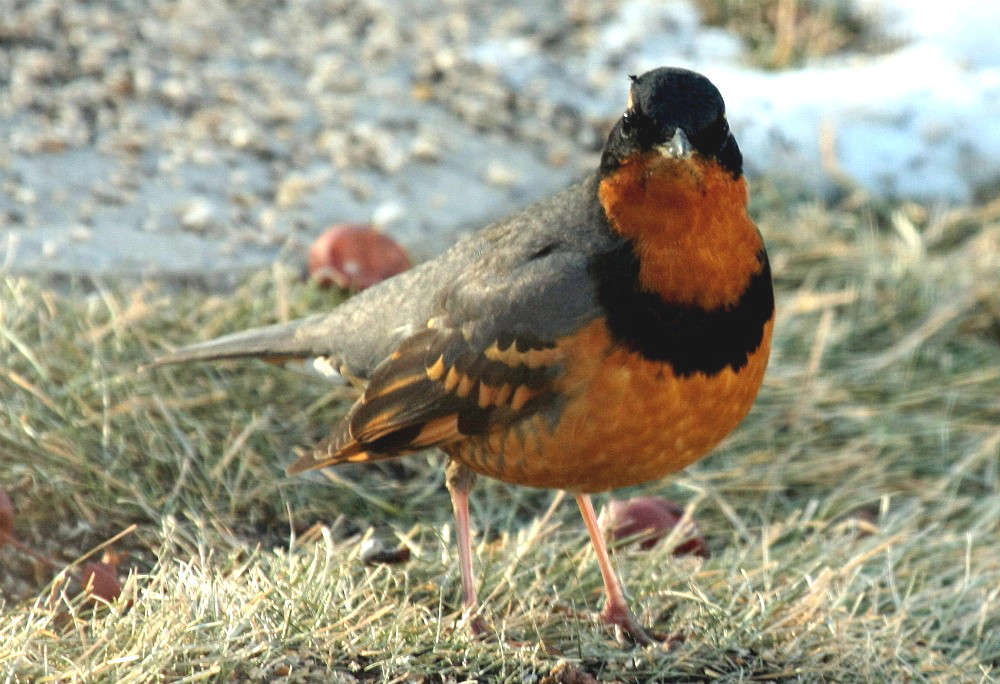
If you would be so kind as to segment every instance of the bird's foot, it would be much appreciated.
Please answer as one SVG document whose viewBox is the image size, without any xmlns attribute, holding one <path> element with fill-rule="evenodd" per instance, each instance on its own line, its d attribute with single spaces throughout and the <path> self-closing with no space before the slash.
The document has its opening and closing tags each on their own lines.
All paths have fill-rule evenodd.
<svg viewBox="0 0 1000 684">
<path fill-rule="evenodd" d="M 496 632 L 483 616 L 474 612 L 473 613 L 464 615 L 460 622 L 460 626 L 468 630 L 474 638 L 481 640 L 487 640 L 496 637 Z"/>
<path fill-rule="evenodd" d="M 632 642 L 639 645 L 644 646 L 660 643 L 649 635 L 641 626 L 627 605 L 607 603 L 599 615 L 603 622 L 614 627 L 617 633 L 624 636 Z"/>
</svg>

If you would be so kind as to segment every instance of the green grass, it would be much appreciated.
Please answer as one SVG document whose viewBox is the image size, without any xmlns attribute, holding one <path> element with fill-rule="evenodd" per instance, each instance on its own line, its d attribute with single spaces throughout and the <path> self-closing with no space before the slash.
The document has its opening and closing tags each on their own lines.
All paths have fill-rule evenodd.
<svg viewBox="0 0 1000 684">
<path fill-rule="evenodd" d="M 286 268 L 260 274 L 226 297 L 190 290 L 113 286 L 50 290 L 13 277 L 0 282 L 0 482 L 14 499 L 17 537 L 66 566 L 132 524 L 137 528 L 117 542 L 125 591 L 114 605 L 91 608 L 52 570 L 9 547 L 0 550 L 0 671 L 5 681 L 432 681 L 569 681 L 583 672 L 609 680 L 991 681 L 1000 666 L 1000 203 L 948 212 L 914 205 L 879 206 L 862 199 L 839 209 L 791 201 L 765 186 L 757 188 L 754 210 L 770 246 L 780 300 L 775 346 L 766 384 L 750 417 L 715 453 L 673 480 L 640 488 L 687 503 L 712 546 L 710 559 L 672 558 L 667 548 L 619 551 L 616 558 L 643 622 L 677 638 L 668 650 L 623 648 L 592 616 L 602 602 L 599 572 L 574 506 L 566 502 L 544 517 L 554 494 L 481 481 L 474 494 L 475 560 L 486 612 L 501 634 L 499 641 L 472 641 L 456 626 L 461 602 L 453 530 L 440 457 L 431 455 L 290 479 L 282 474 L 295 446 L 318 439 L 346 406 L 347 395 L 309 376 L 255 363 L 182 366 L 140 375 L 133 370 L 159 349 L 328 307 L 332 296 L 292 281 Z M 367 566 L 360 547 L 369 536 L 409 546 L 414 558 L 403 565 Z"/>
</svg>

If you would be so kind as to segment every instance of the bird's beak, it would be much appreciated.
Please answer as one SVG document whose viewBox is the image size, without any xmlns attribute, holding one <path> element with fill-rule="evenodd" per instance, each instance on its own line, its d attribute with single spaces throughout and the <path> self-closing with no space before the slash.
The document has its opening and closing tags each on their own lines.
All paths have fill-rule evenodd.
<svg viewBox="0 0 1000 684">
<path fill-rule="evenodd" d="M 693 148 L 683 129 L 677 127 L 672 137 L 665 142 L 655 147 L 664 157 L 678 159 L 685 159 L 690 157 L 693 153 Z"/>
</svg>

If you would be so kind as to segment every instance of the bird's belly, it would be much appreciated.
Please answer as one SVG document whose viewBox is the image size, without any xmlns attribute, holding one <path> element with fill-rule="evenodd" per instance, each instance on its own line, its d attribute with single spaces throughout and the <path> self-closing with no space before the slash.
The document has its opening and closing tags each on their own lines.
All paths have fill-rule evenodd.
<svg viewBox="0 0 1000 684">
<path fill-rule="evenodd" d="M 647 482 L 677 471 L 703 456 L 740 422 L 752 405 L 761 384 L 769 354 L 772 322 L 767 323 L 761 345 L 737 372 L 728 366 L 711 376 L 699 372 L 682 378 L 672 374 L 670 365 L 646 360 L 634 353 L 611 345 L 603 324 L 589 327 L 581 338 L 578 357 L 567 359 L 567 373 L 561 388 L 565 401 L 548 415 L 543 412 L 492 435 L 454 445 L 449 451 L 475 471 L 504 481 L 530 486 L 566 489 L 579 492 L 595 492 Z"/>
</svg>

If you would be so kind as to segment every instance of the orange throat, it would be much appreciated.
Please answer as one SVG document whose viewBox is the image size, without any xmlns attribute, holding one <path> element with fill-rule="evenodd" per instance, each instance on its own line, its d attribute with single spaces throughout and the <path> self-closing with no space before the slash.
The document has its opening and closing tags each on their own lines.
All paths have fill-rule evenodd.
<svg viewBox="0 0 1000 684">
<path fill-rule="evenodd" d="M 633 157 L 600 182 L 598 194 L 612 228 L 631 241 L 641 264 L 639 278 L 642 287 L 668 301 L 696 305 L 709 310 L 732 305 L 741 297 L 752 277 L 762 269 L 758 256 L 764 246 L 759 233 L 746 212 L 747 190 L 744 178 L 734 179 L 730 173 L 713 161 L 696 156 L 687 161 L 666 159 L 656 151 Z"/>
</svg>

